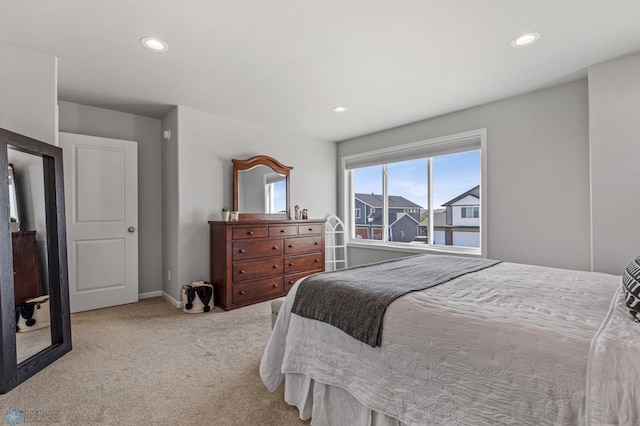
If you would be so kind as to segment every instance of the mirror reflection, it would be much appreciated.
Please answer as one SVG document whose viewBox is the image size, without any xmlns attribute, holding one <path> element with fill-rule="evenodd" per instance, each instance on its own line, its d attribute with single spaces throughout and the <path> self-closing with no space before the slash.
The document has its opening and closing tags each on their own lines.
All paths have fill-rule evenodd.
<svg viewBox="0 0 640 426">
<path fill-rule="evenodd" d="M 16 312 L 16 342 L 17 362 L 19 363 L 52 345 L 50 321 L 46 223 L 43 157 L 19 151 L 10 147 L 8 151 L 9 169 L 9 200 L 11 216 L 14 288 Z"/>
<path fill-rule="evenodd" d="M 244 213 L 286 213 L 286 176 L 275 172 L 272 168 L 263 165 L 259 165 L 247 170 L 242 170 L 238 172 L 238 210 Z"/>
</svg>

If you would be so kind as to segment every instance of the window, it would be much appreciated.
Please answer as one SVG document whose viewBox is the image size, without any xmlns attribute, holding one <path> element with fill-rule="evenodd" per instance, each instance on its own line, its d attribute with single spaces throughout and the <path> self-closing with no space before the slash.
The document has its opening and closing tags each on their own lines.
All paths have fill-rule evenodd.
<svg viewBox="0 0 640 426">
<path fill-rule="evenodd" d="M 482 152 L 486 137 L 485 129 L 350 156 L 343 158 L 346 187 L 354 214 L 350 219 L 352 240 L 375 240 L 400 247 L 438 249 L 464 252 L 481 253 L 482 243 L 482 203 L 481 191 L 486 194 L 483 182 Z"/>
<path fill-rule="evenodd" d="M 461 217 L 464 218 L 479 218 L 479 207 L 477 206 L 467 206 L 461 208 Z"/>
<path fill-rule="evenodd" d="M 264 207 L 264 213 L 286 213 L 286 179 L 284 176 L 277 173 L 268 173 L 263 176 L 264 182 L 264 198 L 265 202 Z"/>
</svg>

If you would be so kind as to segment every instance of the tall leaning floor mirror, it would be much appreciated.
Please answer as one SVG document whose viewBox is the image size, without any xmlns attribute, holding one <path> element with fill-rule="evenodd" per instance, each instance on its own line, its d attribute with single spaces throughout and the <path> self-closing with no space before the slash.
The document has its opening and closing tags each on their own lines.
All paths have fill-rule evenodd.
<svg viewBox="0 0 640 426">
<path fill-rule="evenodd" d="M 0 360 L 0 393 L 6 393 L 52 363 L 71 350 L 70 312 L 69 307 L 66 234 L 62 158 L 61 148 L 0 128 L 0 170 L 5 171 L 0 178 L 0 225 L 0 253 L 0 327 L 2 334 Z"/>
</svg>

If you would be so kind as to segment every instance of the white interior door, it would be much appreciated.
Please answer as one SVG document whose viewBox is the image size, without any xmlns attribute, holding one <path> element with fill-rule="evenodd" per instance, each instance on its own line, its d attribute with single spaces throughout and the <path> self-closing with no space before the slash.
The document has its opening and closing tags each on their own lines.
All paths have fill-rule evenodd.
<svg viewBox="0 0 640 426">
<path fill-rule="evenodd" d="M 138 229 L 137 142 L 103 138 L 69 133 L 59 133 L 59 142 L 63 150 L 68 254 L 70 306 L 72 313 L 129 303 L 138 302 Z"/>
</svg>

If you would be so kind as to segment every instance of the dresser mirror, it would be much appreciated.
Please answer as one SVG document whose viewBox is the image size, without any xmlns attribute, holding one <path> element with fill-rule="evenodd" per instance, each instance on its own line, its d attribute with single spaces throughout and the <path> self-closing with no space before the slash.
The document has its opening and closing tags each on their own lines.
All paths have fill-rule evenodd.
<svg viewBox="0 0 640 426">
<path fill-rule="evenodd" d="M 58 147 L 2 129 L 0 129 L 0 166 L 9 172 L 0 177 L 0 197 L 5 199 L 0 208 L 0 221 L 13 224 L 0 227 L 0 316 L 2 335 L 0 393 L 6 393 L 71 350 L 71 339 L 68 294 L 66 234 L 62 166 L 62 150 Z"/>
<path fill-rule="evenodd" d="M 261 155 L 245 160 L 232 160 L 234 173 L 234 191 L 233 210 L 239 212 L 239 220 L 269 219 L 280 220 L 290 218 L 290 172 L 293 168 L 283 165 L 272 157 Z"/>
</svg>

